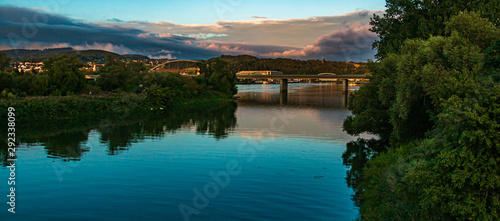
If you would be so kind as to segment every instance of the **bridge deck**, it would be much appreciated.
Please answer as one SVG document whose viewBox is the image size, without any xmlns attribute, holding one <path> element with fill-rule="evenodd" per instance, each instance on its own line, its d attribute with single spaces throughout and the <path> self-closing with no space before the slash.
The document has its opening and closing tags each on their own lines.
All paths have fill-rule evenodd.
<svg viewBox="0 0 500 221">
<path fill-rule="evenodd" d="M 365 75 L 237 75 L 238 80 L 239 79 L 366 79 L 369 78 Z"/>
</svg>

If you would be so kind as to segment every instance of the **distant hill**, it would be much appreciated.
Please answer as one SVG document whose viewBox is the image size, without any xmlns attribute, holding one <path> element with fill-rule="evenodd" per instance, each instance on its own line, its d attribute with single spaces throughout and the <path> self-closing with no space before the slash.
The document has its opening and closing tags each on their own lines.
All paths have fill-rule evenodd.
<svg viewBox="0 0 500 221">
<path fill-rule="evenodd" d="M 6 50 L 2 51 L 5 52 L 7 56 L 14 60 L 15 61 L 34 61 L 38 59 L 36 58 L 45 58 L 49 56 L 54 55 L 66 53 L 74 53 L 77 51 L 72 48 L 58 48 L 54 49 L 35 50 L 23 49 L 16 49 Z"/>
<path fill-rule="evenodd" d="M 135 54 L 122 54 L 124 55 L 120 55 L 123 57 L 130 60 L 147 60 L 151 59 L 147 56 Z"/>
<path fill-rule="evenodd" d="M 149 59 L 149 57 L 140 55 L 120 55 L 112 52 L 101 50 L 81 50 L 79 51 L 72 48 L 56 48 L 52 49 L 37 50 L 19 49 L 4 50 L 5 53 L 14 61 L 40 62 L 46 59 L 50 56 L 63 55 L 61 54 L 73 55 L 73 54 L 78 56 L 82 62 L 104 62 L 106 56 L 110 56 L 114 59 L 125 60 L 139 60 Z"/>
</svg>

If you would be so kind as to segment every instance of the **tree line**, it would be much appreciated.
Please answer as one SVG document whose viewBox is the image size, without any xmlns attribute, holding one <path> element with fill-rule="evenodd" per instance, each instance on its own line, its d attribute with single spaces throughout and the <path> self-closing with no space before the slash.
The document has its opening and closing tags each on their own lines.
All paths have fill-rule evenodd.
<svg viewBox="0 0 500 221">
<path fill-rule="evenodd" d="M 74 55 L 66 55 L 52 56 L 44 60 L 43 70 L 39 72 L 30 71 L 21 72 L 9 66 L 10 58 L 0 52 L 0 91 L 3 98 L 39 96 L 62 96 L 86 94 L 115 93 L 125 92 L 130 93 L 145 94 L 157 105 L 169 106 L 175 98 L 187 99 L 210 94 L 222 97 L 230 97 L 236 93 L 236 76 L 227 69 L 227 62 L 220 59 L 215 59 L 208 61 L 202 61 L 198 63 L 202 74 L 195 77 L 182 76 L 178 73 L 162 72 L 150 72 L 143 63 L 118 60 L 111 57 L 106 57 L 106 65 L 97 72 L 98 77 L 96 81 L 86 81 L 84 72 L 81 68 L 85 65 Z"/>
<path fill-rule="evenodd" d="M 332 73 L 340 75 L 345 74 L 365 74 L 370 73 L 365 63 L 345 62 L 337 61 L 315 60 L 301 60 L 285 58 L 258 58 L 253 56 L 247 55 L 229 56 L 231 55 L 224 55 L 218 58 L 209 59 L 209 60 L 221 59 L 227 61 L 229 70 L 235 73 L 242 71 L 260 71 L 264 70 L 281 71 L 285 74 L 296 75 L 316 75 L 322 73 Z"/>
</svg>

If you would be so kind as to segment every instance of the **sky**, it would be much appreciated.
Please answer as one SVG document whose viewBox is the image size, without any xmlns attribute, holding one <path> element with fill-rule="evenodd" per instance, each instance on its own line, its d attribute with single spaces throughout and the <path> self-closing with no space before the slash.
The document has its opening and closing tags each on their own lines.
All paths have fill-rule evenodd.
<svg viewBox="0 0 500 221">
<path fill-rule="evenodd" d="M 122 1 L 108 0 L 94 1 L 47 0 L 25 1 L 3 0 L 0 4 L 0 50 L 19 48 L 38 49 L 61 47 L 72 47 L 79 50 L 90 49 L 101 49 L 123 54 L 133 53 L 145 55 L 155 58 L 175 58 L 205 59 L 226 54 L 232 55 L 247 54 L 260 57 L 280 57 L 302 59 L 321 59 L 347 61 L 365 61 L 373 58 L 374 52 L 370 46 L 378 37 L 370 31 L 369 21 L 372 14 L 383 14 L 385 1 L 377 0 L 320 0 L 312 1 L 282 0 L 218 0 L 198 1 L 192 0 L 174 1 L 164 0 Z"/>
</svg>

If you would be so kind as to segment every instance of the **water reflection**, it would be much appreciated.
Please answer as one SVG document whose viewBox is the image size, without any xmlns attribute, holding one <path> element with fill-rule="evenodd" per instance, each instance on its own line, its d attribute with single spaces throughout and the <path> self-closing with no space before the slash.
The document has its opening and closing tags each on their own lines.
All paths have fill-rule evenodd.
<svg viewBox="0 0 500 221">
<path fill-rule="evenodd" d="M 149 138 L 160 138 L 168 134 L 173 134 L 183 127 L 194 128 L 198 134 L 208 134 L 217 139 L 223 139 L 233 130 L 237 122 L 235 114 L 236 104 L 232 103 L 216 106 L 208 106 L 205 108 L 199 108 L 187 110 L 171 110 L 158 116 L 156 116 L 132 123 L 122 124 L 109 124 L 101 125 L 98 130 L 101 134 L 100 141 L 108 145 L 108 154 L 115 155 L 127 150 L 133 143 L 137 143 Z"/>
<path fill-rule="evenodd" d="M 362 191 L 358 188 L 360 180 L 362 176 L 367 163 L 370 158 L 381 152 L 386 150 L 386 143 L 381 142 L 380 140 L 372 139 L 365 139 L 359 138 L 358 140 L 349 142 L 346 146 L 346 151 L 342 155 L 343 163 L 348 169 L 346 173 L 346 181 L 348 186 L 354 190 L 355 194 L 352 196 L 356 206 L 360 207 L 360 203 L 358 195 Z"/>
<path fill-rule="evenodd" d="M 288 84 L 288 95 L 286 99 L 286 106 L 297 106 L 318 107 L 327 108 L 344 109 L 347 104 L 348 95 L 358 88 L 358 86 L 350 86 L 350 90 L 349 93 L 343 93 L 342 85 L 334 83 L 318 83 L 314 84 Z M 238 96 L 240 100 L 238 102 L 239 105 L 278 105 L 283 104 L 283 97 L 279 94 L 280 84 L 266 85 L 254 84 L 256 85 L 245 85 L 243 90 L 239 90 Z"/>
<path fill-rule="evenodd" d="M 19 199 L 23 206 L 23 212 L 18 214 L 19 220 L 32 220 L 31 214 L 39 214 L 41 220 L 66 220 L 68 213 L 79 219 L 98 220 L 104 217 L 114 220 L 140 219 L 147 220 L 183 220 L 183 216 L 179 210 L 180 203 L 192 206 L 195 188 L 204 192 L 205 184 L 214 182 L 211 172 L 227 171 L 227 162 L 238 162 L 242 169 L 240 174 L 231 177 L 227 186 L 219 188 L 217 197 L 211 198 L 208 206 L 191 216 L 191 220 L 237 220 L 243 217 L 248 220 L 351 220 L 357 217 L 358 212 L 351 199 L 353 192 L 346 184 L 346 168 L 342 163 L 342 153 L 346 150 L 345 144 L 355 139 L 342 131 L 342 120 L 351 113 L 344 107 L 342 88 L 332 84 L 290 84 L 288 105 L 281 106 L 279 100 L 279 85 L 240 85 L 237 103 L 215 106 L 205 106 L 194 109 L 163 112 L 130 113 L 127 119 L 83 119 L 55 124 L 48 122 L 19 126 L 18 136 L 22 144 L 31 147 L 20 149 L 18 163 L 22 168 Z M 53 166 L 67 169 L 62 175 L 53 170 Z M 358 149 L 350 148 L 346 158 L 354 153 L 358 153 Z M 251 161 L 248 154 L 255 154 Z M 94 212 L 97 204 L 99 208 L 98 212 Z M 357 158 L 353 158 L 352 168 Z"/>
<path fill-rule="evenodd" d="M 208 106 L 200 108 L 194 108 L 187 110 L 171 110 L 162 112 L 146 113 L 134 113 L 129 116 L 135 116 L 137 117 L 126 119 L 79 119 L 78 123 L 73 122 L 70 124 L 63 122 L 54 123 L 49 121 L 45 122 L 38 122 L 30 124 L 20 124 L 17 129 L 17 136 L 20 142 L 24 146 L 39 145 L 43 146 L 46 150 L 48 158 L 56 158 L 66 161 L 78 161 L 86 153 L 90 151 L 90 147 L 84 145 L 89 137 L 89 132 L 96 130 L 100 135 L 99 141 L 108 147 L 107 153 L 110 155 L 116 155 L 127 150 L 135 143 L 141 142 L 147 139 L 161 138 L 167 134 L 172 134 L 184 127 L 193 129 L 199 134 L 207 134 L 217 139 L 221 139 L 226 138 L 236 125 L 236 103 L 227 103 L 225 104 Z M 6 138 L 3 137 L 0 148 L 0 159 L 5 167 L 8 165 L 7 158 L 7 145 Z M 8 134 L 5 131 L 2 135 Z"/>
<path fill-rule="evenodd" d="M 124 151 L 128 150 L 132 143 L 136 143 L 144 139 L 143 133 L 141 133 L 143 130 L 142 126 L 142 122 L 138 123 L 123 125 L 116 125 L 116 126 L 112 124 L 101 127 L 97 130 L 101 133 L 100 139 L 101 143 L 107 144 L 108 148 L 107 154 L 112 155 L 116 155 Z"/>
<path fill-rule="evenodd" d="M 80 160 L 82 155 L 90 150 L 90 148 L 83 145 L 83 144 L 88 138 L 88 134 L 89 130 L 85 131 L 73 132 L 67 133 L 63 133 L 57 136 L 46 137 L 45 139 L 40 139 L 39 143 L 44 146 L 47 152 L 49 158 L 59 158 L 65 161 Z"/>
</svg>

